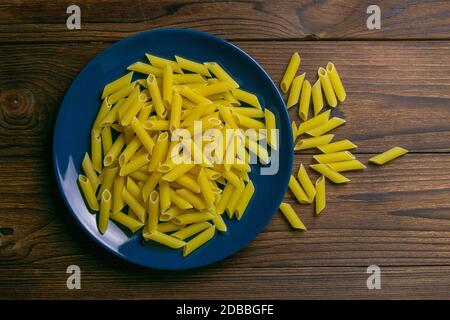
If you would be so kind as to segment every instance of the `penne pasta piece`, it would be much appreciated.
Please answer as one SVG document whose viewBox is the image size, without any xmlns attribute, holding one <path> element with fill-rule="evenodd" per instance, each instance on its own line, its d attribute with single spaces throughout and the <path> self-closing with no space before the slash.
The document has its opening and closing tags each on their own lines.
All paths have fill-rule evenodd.
<svg viewBox="0 0 450 320">
<path fill-rule="evenodd" d="M 127 145 L 119 157 L 119 165 L 122 166 L 126 164 L 133 156 L 138 151 L 141 146 L 141 142 L 137 136 L 135 136 Z"/>
<path fill-rule="evenodd" d="M 169 189 L 170 195 L 170 201 L 179 208 L 185 210 L 193 208 L 193 205 L 188 201 L 179 195 L 178 193 L 171 189 Z"/>
<path fill-rule="evenodd" d="M 202 199 L 188 189 L 180 189 L 175 191 L 178 196 L 185 200 L 192 205 L 192 207 L 198 210 L 210 209 L 205 203 Z"/>
<path fill-rule="evenodd" d="M 150 93 L 154 107 L 158 117 L 161 118 L 165 118 L 166 112 L 164 105 L 159 88 L 156 81 L 156 77 L 154 75 L 150 74 L 147 79 L 148 89 Z"/>
<path fill-rule="evenodd" d="M 241 195 L 245 189 L 245 185 L 241 178 L 240 180 L 239 178 L 239 185 L 235 187 L 231 196 L 230 197 L 225 209 L 230 220 L 235 212 L 239 200 L 241 196 Z"/>
<path fill-rule="evenodd" d="M 357 145 L 353 144 L 351 141 L 347 140 L 342 140 L 321 146 L 317 148 L 324 153 L 332 153 L 336 152 L 349 150 L 352 149 L 357 148 Z"/>
<path fill-rule="evenodd" d="M 173 76 L 173 80 L 174 84 L 187 84 L 202 83 L 206 83 L 206 80 L 202 75 L 198 74 L 174 74 Z M 175 69 L 174 70 L 176 73 Z"/>
<path fill-rule="evenodd" d="M 125 185 L 125 177 L 117 176 L 116 176 L 114 180 L 113 189 L 112 213 L 113 215 L 121 211 L 125 205 L 122 196 L 122 190 L 124 189 Z"/>
<path fill-rule="evenodd" d="M 177 90 L 180 95 L 198 105 L 199 104 L 203 104 L 205 105 L 212 104 L 211 100 L 199 94 L 188 87 L 188 86 L 184 85 L 178 89 Z"/>
<path fill-rule="evenodd" d="M 316 194 L 316 191 L 314 185 L 311 181 L 303 165 L 304 164 L 301 164 L 298 173 L 298 179 L 299 181 L 301 186 L 305 192 L 311 203 L 313 201 Z"/>
<path fill-rule="evenodd" d="M 138 170 L 149 163 L 151 158 L 149 154 L 147 153 L 146 153 L 139 156 L 135 159 L 131 159 L 128 163 L 122 166 L 119 172 L 120 175 L 123 176 L 129 175 L 131 173 L 137 170 Z"/>
<path fill-rule="evenodd" d="M 142 144 L 149 153 L 150 154 L 152 154 L 152 151 L 154 146 L 154 142 L 143 126 L 141 122 L 136 118 L 134 118 L 131 123 L 131 125 L 136 135 L 141 142 Z"/>
<path fill-rule="evenodd" d="M 149 117 L 153 110 L 153 103 L 147 102 L 141 109 L 137 117 L 137 119 L 141 122 L 142 122 L 146 121 Z"/>
<path fill-rule="evenodd" d="M 173 70 L 171 64 L 167 64 L 164 69 L 163 76 L 163 103 L 166 108 L 170 108 L 172 100 L 173 90 Z"/>
<path fill-rule="evenodd" d="M 201 223 L 196 223 L 177 231 L 170 235 L 177 238 L 181 240 L 184 240 L 212 226 L 209 222 L 199 222 Z"/>
<path fill-rule="evenodd" d="M 147 226 L 147 231 L 151 233 L 157 231 L 160 212 L 160 208 L 159 204 L 160 204 L 158 192 L 155 190 L 150 194 L 148 203 L 149 209 L 148 219 Z"/>
<path fill-rule="evenodd" d="M 145 94 L 141 93 L 134 102 L 132 102 L 121 118 L 121 125 L 129 129 L 124 133 L 128 132 L 128 140 L 127 138 L 127 134 L 125 134 L 125 139 L 127 143 L 134 137 L 132 128 L 127 127 L 130 126 L 131 122 L 138 114 L 147 101 L 147 98 Z"/>
<path fill-rule="evenodd" d="M 322 163 L 328 163 L 344 161 L 352 160 L 356 159 L 354 155 L 348 151 L 338 151 L 340 152 L 322 154 L 318 155 L 314 155 L 313 157 L 317 162 Z"/>
<path fill-rule="evenodd" d="M 187 175 L 184 175 L 175 180 L 176 183 L 185 188 L 190 190 L 195 193 L 200 193 L 201 191 L 200 187 L 196 180 Z"/>
<path fill-rule="evenodd" d="M 133 197 L 131 193 L 126 189 L 128 188 L 124 188 L 122 191 L 122 197 L 125 203 L 131 208 L 138 218 L 140 222 L 145 222 L 145 215 L 146 211 L 145 209 L 137 199 Z"/>
<path fill-rule="evenodd" d="M 115 160 L 116 160 L 123 148 L 125 144 L 125 139 L 123 134 L 120 134 L 114 142 L 110 149 L 104 157 L 103 159 L 103 163 L 105 167 L 108 167 L 112 165 Z"/>
<path fill-rule="evenodd" d="M 112 138 L 111 127 L 104 127 L 101 131 L 101 136 L 102 148 L 103 154 L 106 154 L 108 152 L 112 145 Z M 103 162 L 101 159 L 101 164 L 102 166 Z"/>
<path fill-rule="evenodd" d="M 237 118 L 233 117 L 233 116 L 229 108 L 225 107 L 219 107 L 219 114 L 222 119 L 229 127 L 233 129 L 237 129 L 238 127 L 238 126 L 235 120 Z"/>
<path fill-rule="evenodd" d="M 293 140 L 295 143 L 296 138 L 297 140 L 298 134 L 298 129 L 296 124 L 295 121 L 292 121 L 291 128 L 293 136 Z"/>
<path fill-rule="evenodd" d="M 324 176 L 333 182 L 337 184 L 346 183 L 350 181 L 351 180 L 347 178 L 341 174 L 332 169 L 331 167 L 326 164 L 314 164 L 309 166 L 311 167 L 311 168 Z"/>
<path fill-rule="evenodd" d="M 257 96 L 247 91 L 240 89 L 232 89 L 231 92 L 234 97 L 238 100 L 248 104 L 249 105 L 258 109 L 262 109 Z"/>
<path fill-rule="evenodd" d="M 214 218 L 214 215 L 208 212 L 197 212 L 193 213 L 186 213 L 179 215 L 175 217 L 170 221 L 178 225 L 186 225 L 195 223 L 199 223 L 211 220 Z"/>
<path fill-rule="evenodd" d="M 158 68 L 149 64 L 148 64 L 141 62 L 137 62 L 127 67 L 127 70 L 134 71 L 140 73 L 151 75 L 158 76 L 162 75 L 163 71 L 163 69 Z"/>
<path fill-rule="evenodd" d="M 296 145 L 295 144 L 294 150 L 303 150 L 312 148 L 316 147 L 330 143 L 334 136 L 333 134 L 329 134 L 318 137 L 308 138 L 300 140 Z"/>
<path fill-rule="evenodd" d="M 108 103 L 112 105 L 114 104 L 123 98 L 127 97 L 133 90 L 135 85 L 133 84 L 135 83 L 132 83 L 128 85 L 111 94 L 107 99 L 108 99 Z"/>
<path fill-rule="evenodd" d="M 400 147 L 394 147 L 388 150 L 369 159 L 369 161 L 373 163 L 378 165 L 382 165 L 399 157 L 407 153 L 409 151 L 405 149 Z"/>
<path fill-rule="evenodd" d="M 183 210 L 175 206 L 169 208 L 162 213 L 160 214 L 159 219 L 161 221 L 169 221 L 175 217 L 186 211 L 184 210 Z"/>
<path fill-rule="evenodd" d="M 202 96 L 206 97 L 210 97 L 217 94 L 221 94 L 229 91 L 233 88 L 232 87 L 229 83 L 225 82 L 220 82 L 212 84 L 205 86 L 199 87 L 194 89 L 194 91 Z"/>
<path fill-rule="evenodd" d="M 108 227 L 108 223 L 110 215 L 111 201 L 111 195 L 110 190 L 106 189 L 102 192 L 101 196 L 100 207 L 98 222 L 98 228 L 101 234 L 105 233 Z"/>
<path fill-rule="evenodd" d="M 141 199 L 141 188 L 129 177 L 127 177 L 126 183 L 126 187 L 132 196 L 140 201 Z"/>
<path fill-rule="evenodd" d="M 138 99 L 139 95 L 141 94 L 139 86 L 135 86 L 127 98 L 122 99 L 123 102 L 120 105 L 117 109 L 117 111 L 114 119 L 112 120 L 119 120 L 119 123 L 126 112 L 127 112 L 131 105 L 136 103 L 139 102 Z M 106 117 L 100 123 L 104 124 Z M 146 97 L 145 94 L 144 97 Z"/>
<path fill-rule="evenodd" d="M 206 207 L 209 208 L 213 205 L 215 198 L 214 194 L 213 194 L 210 182 L 203 168 L 202 168 L 199 173 L 197 179 L 197 181 L 206 204 Z"/>
<path fill-rule="evenodd" d="M 277 135 L 276 118 L 274 114 L 267 108 L 266 107 L 264 111 L 265 115 L 265 126 L 267 134 L 267 142 L 273 150 L 277 150 L 278 146 L 277 141 Z"/>
<path fill-rule="evenodd" d="M 169 182 L 173 182 L 174 181 L 188 172 L 193 168 L 194 168 L 195 164 L 182 164 L 175 166 L 173 169 L 164 175 L 163 175 L 162 179 Z"/>
<path fill-rule="evenodd" d="M 169 135 L 167 131 L 163 131 L 165 132 L 160 133 L 156 141 L 155 146 L 153 150 L 153 153 L 148 166 L 148 171 L 156 171 L 158 165 L 162 164 L 163 161 L 166 157 L 169 146 Z"/>
<path fill-rule="evenodd" d="M 305 121 L 308 119 L 309 110 L 311 95 L 311 86 L 308 80 L 305 80 L 302 87 L 300 100 L 299 107 L 299 115 L 302 120 Z"/>
<path fill-rule="evenodd" d="M 321 83 L 322 88 L 325 94 L 326 99 L 329 106 L 334 107 L 338 106 L 337 105 L 337 101 L 335 93 L 328 75 L 327 71 L 322 67 L 320 67 L 318 71 L 318 75 Z"/>
<path fill-rule="evenodd" d="M 179 56 L 175 55 L 175 58 L 178 64 L 181 68 L 181 69 L 185 70 L 205 76 L 210 77 L 211 77 L 211 75 L 206 66 L 204 65 L 188 59 L 183 58 Z"/>
<path fill-rule="evenodd" d="M 317 215 L 321 213 L 325 207 L 326 205 L 326 201 L 325 182 L 325 178 L 324 176 L 320 176 L 316 181 L 315 185 L 316 191 L 315 212 Z"/>
<path fill-rule="evenodd" d="M 367 167 L 359 161 L 357 160 L 347 160 L 349 161 L 345 161 L 328 163 L 326 164 L 334 170 L 338 172 L 346 171 L 357 170 L 365 169 Z"/>
<path fill-rule="evenodd" d="M 95 193 L 100 182 L 98 177 L 96 173 L 88 153 L 85 153 L 84 157 L 82 161 L 82 167 L 85 174 L 91 184 L 93 190 L 95 195 Z"/>
<path fill-rule="evenodd" d="M 305 132 L 312 136 L 317 137 L 321 136 L 326 133 L 344 124 L 345 120 L 341 118 L 335 117 L 331 118 L 331 119 L 319 126 L 309 130 Z"/>
<path fill-rule="evenodd" d="M 247 107 L 231 107 L 231 111 L 234 113 L 238 113 L 246 116 L 252 118 L 264 118 L 265 116 L 265 114 L 263 110 Z"/>
<path fill-rule="evenodd" d="M 144 226 L 144 224 L 138 220 L 134 219 L 127 215 L 121 212 L 119 212 L 112 215 L 111 214 L 111 219 L 116 222 L 124 226 L 130 230 L 133 233 L 137 232 L 138 230 Z"/>
<path fill-rule="evenodd" d="M 170 207 L 172 202 L 171 191 L 169 183 L 165 181 L 161 180 L 159 180 L 159 186 L 160 206 L 160 210 L 161 214 L 164 214 Z"/>
<path fill-rule="evenodd" d="M 330 62 L 327 63 L 326 69 L 329 78 L 337 98 L 340 102 L 344 102 L 346 97 L 346 92 L 343 85 L 339 75 L 334 64 Z"/>
<path fill-rule="evenodd" d="M 98 201 L 95 195 L 95 192 L 92 186 L 92 184 L 89 180 L 89 178 L 84 175 L 80 174 L 78 177 L 78 181 L 79 183 L 85 199 L 90 209 L 94 211 L 98 211 L 99 210 L 99 206 Z"/>
<path fill-rule="evenodd" d="M 180 67 L 177 63 L 178 62 L 174 61 L 149 54 L 145 54 L 151 65 L 160 69 L 164 69 L 167 65 L 170 65 L 174 72 L 179 73 L 183 73 L 182 69 Z"/>
<path fill-rule="evenodd" d="M 111 168 L 106 168 L 103 173 L 102 185 L 101 183 L 100 188 L 98 195 L 98 199 L 100 199 L 102 194 L 103 194 L 104 190 L 113 190 L 113 184 L 118 171 L 118 167 L 115 167 Z"/>
<path fill-rule="evenodd" d="M 279 207 L 280 210 L 293 228 L 303 230 L 307 230 L 305 226 L 296 213 L 289 203 L 281 203 Z"/>
<path fill-rule="evenodd" d="M 130 84 L 134 72 L 130 72 L 125 75 L 121 77 L 116 80 L 111 82 L 105 86 L 102 95 L 102 99 L 104 99 L 108 96 L 122 88 Z"/>
<path fill-rule="evenodd" d="M 283 93 L 287 93 L 289 89 L 297 71 L 299 67 L 301 60 L 300 56 L 299 56 L 298 52 L 295 52 L 291 57 L 284 75 L 281 82 L 280 87 Z"/>
<path fill-rule="evenodd" d="M 254 186 L 251 180 L 246 185 L 244 190 L 238 201 L 238 203 L 235 210 L 237 219 L 240 220 L 245 212 L 250 201 L 254 194 L 255 190 Z"/>
<path fill-rule="evenodd" d="M 92 165 L 93 167 L 97 173 L 101 173 L 102 171 L 102 144 L 100 135 L 98 135 L 93 129 L 91 132 L 91 145 Z"/>
<path fill-rule="evenodd" d="M 306 73 L 303 73 L 302 75 L 296 76 L 292 82 L 292 84 L 289 93 L 288 99 L 286 105 L 288 109 L 290 108 L 299 102 L 300 95 L 302 88 L 303 83 Z"/>
<path fill-rule="evenodd" d="M 216 62 L 205 62 L 204 64 L 208 69 L 211 73 L 212 72 L 215 77 L 221 81 L 227 82 L 228 83 L 234 88 L 239 88 L 239 84 Z"/>
<path fill-rule="evenodd" d="M 305 192 L 302 188 L 299 183 L 295 178 L 295 177 L 291 175 L 290 178 L 288 186 L 291 191 L 294 195 L 299 203 L 303 204 L 310 203 L 310 200 Z"/>
<path fill-rule="evenodd" d="M 111 111 L 112 107 L 112 105 L 108 103 L 107 99 L 104 99 L 102 103 L 100 108 L 93 125 L 93 130 L 98 129 L 100 124 L 105 116 Z"/>
<path fill-rule="evenodd" d="M 236 113 L 234 114 L 236 121 L 236 123 L 242 127 L 247 128 L 260 130 L 258 129 L 265 129 L 265 124 L 257 120 L 238 113 Z"/>
<path fill-rule="evenodd" d="M 205 244 L 207 242 L 212 239 L 215 233 L 215 226 L 212 226 L 203 231 L 198 235 L 188 242 L 186 244 L 183 248 L 183 255 L 184 257 L 190 254 L 201 246 Z"/>
<path fill-rule="evenodd" d="M 328 121 L 330 116 L 331 110 L 326 110 L 328 111 L 323 112 L 308 120 L 301 123 L 298 128 L 298 135 L 302 134 L 306 132 L 327 122 Z"/>
<path fill-rule="evenodd" d="M 216 211 L 218 214 L 222 214 L 225 210 L 227 205 L 229 202 L 231 197 L 235 190 L 235 188 L 233 184 L 229 182 L 225 184 L 225 186 L 216 207 Z"/>
<path fill-rule="evenodd" d="M 178 249 L 185 246 L 186 244 L 185 242 L 179 239 L 163 233 L 159 231 L 156 231 L 152 233 L 143 233 L 143 236 L 145 240 L 151 240 L 153 241 L 161 244 L 174 249 Z"/>
<path fill-rule="evenodd" d="M 172 222 L 163 222 L 165 223 L 160 223 L 158 226 L 158 231 L 162 233 L 167 233 L 180 230 L 184 228 L 184 226 L 182 225 L 176 225 Z"/>
<path fill-rule="evenodd" d="M 155 189 L 159 182 L 159 181 L 163 174 L 159 172 L 155 171 L 153 172 L 152 172 L 150 176 L 142 188 L 142 196 L 144 201 L 148 201 L 147 200 L 151 192 Z"/>
<path fill-rule="evenodd" d="M 240 101 L 235 98 L 232 94 L 231 92 L 226 92 L 224 96 L 225 101 L 229 102 L 232 106 L 241 106 L 241 105 Z"/>
<path fill-rule="evenodd" d="M 223 219 L 222 215 L 217 213 L 212 214 L 214 215 L 213 221 L 214 225 L 218 231 L 225 232 L 227 231 L 227 226 L 224 220 Z"/>
<path fill-rule="evenodd" d="M 323 108 L 324 106 L 321 83 L 319 78 L 314 84 L 312 87 L 312 92 L 311 90 L 312 95 L 314 114 L 316 116 L 317 116 Z"/>
<path fill-rule="evenodd" d="M 133 172 L 128 176 L 136 180 L 144 185 L 147 180 L 148 180 L 150 176 L 147 173 L 140 170 Z"/>
<path fill-rule="evenodd" d="M 180 127 L 181 111 L 182 103 L 182 99 L 178 92 L 174 92 L 173 95 L 172 99 L 172 103 L 170 112 L 169 129 L 171 133 L 173 132 Z"/>
</svg>

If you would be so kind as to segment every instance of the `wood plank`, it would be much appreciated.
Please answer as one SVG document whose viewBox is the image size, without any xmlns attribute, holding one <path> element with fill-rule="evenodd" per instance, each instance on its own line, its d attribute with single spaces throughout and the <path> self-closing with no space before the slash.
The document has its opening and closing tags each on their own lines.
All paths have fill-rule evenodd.
<svg viewBox="0 0 450 320">
<path fill-rule="evenodd" d="M 336 131 L 336 139 L 349 138 L 359 145 L 358 153 L 381 152 L 391 146 L 400 145 L 414 152 L 450 152 L 450 144 L 450 78 L 447 71 L 450 67 L 450 44 L 446 42 L 376 42 L 372 41 L 326 42 L 266 42 L 245 42 L 237 41 L 236 44 L 251 54 L 267 70 L 274 80 L 278 84 L 291 53 L 296 50 L 300 51 L 302 57 L 301 72 L 307 72 L 307 78 L 314 82 L 317 68 L 331 60 L 336 64 L 348 91 L 347 101 L 332 112 L 348 120 L 346 125 Z M 19 51 L 16 45 L 2 45 L 0 53 L 0 156 L 44 156 L 50 152 L 49 146 L 55 117 L 61 101 L 72 80 L 83 66 L 97 53 L 105 48 L 106 44 L 69 44 L 62 46 L 56 44 L 22 45 Z M 298 122 L 297 109 L 291 107 L 291 116 Z"/>
<path fill-rule="evenodd" d="M 0 42 L 55 41 L 62 42 L 85 41 L 102 41 L 117 40 L 143 30 L 164 27 L 192 28 L 212 33 L 231 40 L 244 39 L 294 39 L 298 40 L 319 39 L 450 39 L 450 3 L 445 0 L 424 1 L 416 0 L 406 2 L 399 0 L 379 2 L 382 21 L 380 30 L 368 30 L 366 23 L 368 16 L 366 12 L 368 6 L 374 3 L 369 0 L 334 1 L 294 1 L 286 0 L 272 1 L 268 0 L 256 1 L 165 1 L 143 0 L 126 5 L 120 0 L 107 1 L 81 0 L 77 2 L 81 9 L 81 30 L 70 30 L 66 29 L 67 7 L 74 3 L 68 0 L 58 1 L 37 0 L 33 1 L 21 0 L 0 4 Z"/>
<path fill-rule="evenodd" d="M 313 215 L 313 206 L 298 205 L 289 192 L 284 200 L 291 203 L 309 229 L 308 233 L 291 230 L 280 214 L 276 215 L 266 230 L 262 233 L 244 250 L 213 266 L 223 268 L 271 268 L 328 266 L 345 267 L 359 267 L 374 264 L 386 266 L 450 265 L 450 177 L 444 173 L 450 165 L 450 154 L 409 154 L 383 167 L 370 166 L 363 172 L 347 173 L 352 182 L 345 185 L 333 185 L 327 182 L 327 209 L 318 217 Z M 78 260 L 87 265 L 91 265 L 105 272 L 115 266 L 128 266 L 92 242 L 74 221 L 61 199 L 50 172 L 50 161 L 44 158 L 16 158 L 2 157 L 0 161 L 0 231 L 3 235 L 0 239 L 0 268 L 11 268 L 40 269 L 50 265 L 58 269 Z M 297 156 L 294 171 L 298 168 L 300 160 L 307 163 L 304 158 Z M 360 160 L 366 163 L 369 155 L 361 155 Z"/>
</svg>

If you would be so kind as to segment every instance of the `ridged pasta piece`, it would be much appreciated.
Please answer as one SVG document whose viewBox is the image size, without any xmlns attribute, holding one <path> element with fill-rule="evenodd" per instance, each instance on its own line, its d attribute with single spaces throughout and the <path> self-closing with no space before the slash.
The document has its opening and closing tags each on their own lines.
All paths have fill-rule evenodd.
<svg viewBox="0 0 450 320">
<path fill-rule="evenodd" d="M 291 57 L 283 77 L 281 81 L 280 87 L 283 93 L 287 93 L 298 69 L 301 61 L 300 55 L 296 51 Z"/>
<path fill-rule="evenodd" d="M 330 143 L 334 136 L 333 134 L 328 134 L 322 136 L 302 139 L 297 142 L 294 148 L 294 150 L 303 150 L 318 147 L 322 145 L 326 145 L 326 144 Z"/>
<path fill-rule="evenodd" d="M 312 156 L 317 162 L 322 163 L 328 163 L 344 161 L 352 160 L 356 159 L 354 155 L 348 151 L 338 151 L 340 152 L 329 153 L 317 155 Z"/>
<path fill-rule="evenodd" d="M 308 134 L 312 136 L 317 137 L 321 136 L 330 131 L 344 124 L 345 120 L 341 118 L 335 117 L 334 117 L 329 120 L 321 125 L 307 131 L 305 132 Z"/>
<path fill-rule="evenodd" d="M 347 178 L 341 174 L 332 169 L 331 167 L 326 164 L 313 164 L 315 165 L 310 165 L 311 168 L 324 176 L 328 179 L 337 184 L 346 183 L 350 181 L 351 180 Z"/>
<path fill-rule="evenodd" d="M 300 183 L 301 186 L 305 192 L 308 197 L 311 203 L 314 199 L 316 192 L 315 188 L 309 177 L 303 164 L 300 164 L 300 167 L 298 173 L 298 179 Z"/>
<path fill-rule="evenodd" d="M 317 148 L 324 153 L 330 153 L 348 150 L 352 149 L 357 148 L 357 145 L 348 140 L 341 140 L 326 145 L 320 146 Z"/>
<path fill-rule="evenodd" d="M 316 193 L 315 208 L 315 212 L 317 215 L 321 213 L 325 207 L 326 205 L 325 177 L 324 176 L 320 176 L 316 181 L 315 185 Z"/>
<path fill-rule="evenodd" d="M 409 151 L 405 149 L 400 147 L 394 147 L 384 152 L 369 159 L 369 161 L 373 163 L 378 165 L 382 165 L 395 159 L 407 153 Z"/>
<path fill-rule="evenodd" d="M 285 217 L 293 228 L 303 230 L 308 230 L 293 209 L 290 204 L 286 203 L 281 203 L 279 207 L 281 212 L 282 212 Z"/>
<path fill-rule="evenodd" d="M 340 102 L 344 102 L 346 97 L 346 92 L 343 85 L 339 75 L 334 64 L 330 62 L 327 63 L 326 69 L 331 83 L 337 98 Z"/>
<path fill-rule="evenodd" d="M 286 107 L 289 109 L 295 105 L 299 102 L 300 95 L 302 88 L 303 83 L 306 73 L 300 74 L 302 75 L 297 76 L 293 79 L 292 84 L 290 88 L 288 99 L 286 103 Z"/>
<path fill-rule="evenodd" d="M 304 80 L 306 81 L 303 81 L 299 106 L 299 115 L 302 120 L 305 121 L 308 119 L 309 110 L 311 95 L 311 86 L 308 80 Z"/>
<path fill-rule="evenodd" d="M 321 125 L 327 122 L 328 121 L 330 116 L 331 110 L 326 110 L 328 111 L 323 112 L 308 120 L 301 123 L 298 128 L 298 133 L 299 135 L 305 133 L 305 132 Z"/>
<path fill-rule="evenodd" d="M 322 88 L 326 98 L 327 102 L 330 107 L 336 107 L 337 105 L 337 101 L 335 93 L 328 75 L 327 71 L 322 67 L 318 69 L 318 74 L 321 84 Z"/>
</svg>

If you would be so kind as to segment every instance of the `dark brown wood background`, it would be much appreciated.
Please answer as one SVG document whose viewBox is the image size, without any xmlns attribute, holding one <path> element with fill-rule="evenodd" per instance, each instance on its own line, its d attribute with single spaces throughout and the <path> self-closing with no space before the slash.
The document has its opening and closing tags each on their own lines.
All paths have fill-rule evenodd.
<svg viewBox="0 0 450 320">
<path fill-rule="evenodd" d="M 285 1 L 119 1 L 78 0 L 82 15 L 82 30 L 66 30 L 66 9 L 73 1 L 4 1 L 0 2 L 0 298 L 169 298 L 218 298 L 233 299 L 256 298 L 401 298 L 450 298 L 450 1 L 375 1 L 367 0 Z M 301 69 L 311 78 L 319 66 L 332 59 L 338 68 L 348 91 L 348 99 L 337 111 L 348 123 L 337 131 L 337 136 L 350 139 L 359 145 L 358 156 L 364 162 L 373 154 L 395 145 L 409 148 L 410 154 L 388 165 L 347 174 L 353 182 L 342 186 L 328 185 L 328 205 L 321 217 L 314 217 L 311 208 L 297 205 L 289 193 L 285 200 L 293 204 L 310 230 L 306 233 L 292 231 L 278 214 L 269 225 L 248 247 L 228 259 L 204 268 L 181 272 L 166 272 L 140 268 L 120 260 L 99 247 L 75 223 L 61 199 L 54 180 L 50 144 L 55 117 L 63 97 L 75 76 L 88 61 L 113 42 L 136 32 L 158 27 L 186 27 L 206 31 L 228 39 L 252 55 L 278 84 L 292 51 L 299 51 L 302 57 Z M 366 6 L 376 3 L 381 7 L 382 21 L 381 30 L 370 31 L 366 27 Z M 82 273 L 82 290 L 66 289 L 66 267 L 72 264 L 80 265 Z M 381 267 L 382 290 L 368 290 L 366 268 L 373 263 Z M 296 155 L 294 169 L 303 161 L 308 161 L 308 155 Z"/>
</svg>

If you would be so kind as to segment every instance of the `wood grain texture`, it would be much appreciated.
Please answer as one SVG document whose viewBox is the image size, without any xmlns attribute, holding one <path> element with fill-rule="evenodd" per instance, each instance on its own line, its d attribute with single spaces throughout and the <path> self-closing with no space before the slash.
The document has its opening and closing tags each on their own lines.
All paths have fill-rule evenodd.
<svg viewBox="0 0 450 320">
<path fill-rule="evenodd" d="M 46 41 L 50 42 L 97 41 L 117 40 L 134 33 L 148 29 L 164 27 L 173 27 L 194 28 L 221 36 L 231 40 L 244 39 L 284 39 L 299 40 L 322 39 L 450 39 L 450 3 L 445 0 L 426 1 L 418 0 L 407 1 L 395 0 L 386 0 L 377 2 L 381 9 L 382 23 L 380 30 L 368 30 L 366 26 L 367 15 L 366 11 L 368 6 L 374 4 L 371 0 L 332 0 L 320 1 L 308 0 L 300 1 L 284 0 L 216 1 L 210 0 L 204 1 L 142 0 L 125 4 L 121 0 L 106 1 L 82 0 L 75 2 L 81 8 L 82 20 L 81 30 L 70 30 L 66 29 L 67 8 L 73 1 L 21 0 L 0 4 L 0 42 Z"/>
<path fill-rule="evenodd" d="M 359 146 L 358 152 L 364 153 L 385 151 L 389 146 L 400 145 L 414 152 L 450 152 L 450 77 L 448 71 L 450 67 L 450 44 L 446 42 L 354 42 L 274 42 L 269 45 L 263 42 L 245 42 L 237 41 L 236 44 L 251 54 L 267 70 L 278 85 L 291 53 L 298 49 L 302 57 L 301 72 L 306 72 L 309 80 L 315 81 L 317 68 L 332 60 L 338 68 L 348 92 L 347 101 L 332 112 L 348 120 L 345 126 L 336 131 L 336 139 L 349 138 Z M 107 45 L 93 44 L 60 45 L 56 44 L 22 45 L 19 51 L 15 45 L 2 45 L 0 53 L 0 156 L 42 156 L 48 154 L 54 120 L 64 95 L 77 73 L 94 55 Z M 299 122 L 297 107 L 290 110 L 292 118 Z"/>
<path fill-rule="evenodd" d="M 181 291 L 191 298 L 378 298 L 401 297 L 405 290 L 415 289 L 407 297 L 450 297 L 444 289 L 450 276 L 450 177 L 442 173 L 450 166 L 450 154 L 409 154 L 383 167 L 369 166 L 367 170 L 347 174 L 352 180 L 348 185 L 338 186 L 327 183 L 327 207 L 320 217 L 313 216 L 312 206 L 298 205 L 289 192 L 284 200 L 292 204 L 310 230 L 306 232 L 292 231 L 280 214 L 276 215 L 266 230 L 257 237 L 249 246 L 232 257 L 208 267 L 186 272 L 164 272 L 145 269 L 131 265 L 108 253 L 90 239 L 73 220 L 57 192 L 53 177 L 49 175 L 50 165 L 47 158 L 0 158 L 0 234 L 0 298 L 107 298 L 182 298 L 176 293 Z M 367 278 L 366 267 L 372 264 L 380 265 L 383 271 L 383 290 L 377 293 L 367 290 L 365 284 Z M 66 267 L 76 263 L 82 268 L 83 288 L 80 293 L 66 290 Z M 310 158 L 296 156 L 295 172 L 300 162 L 309 163 Z M 360 155 L 359 159 L 365 163 L 370 155 Z M 201 283 L 203 290 L 193 289 Z M 437 286 L 436 291 L 428 290 L 433 286 Z M 108 291 L 107 296 L 98 290 Z"/>
</svg>

